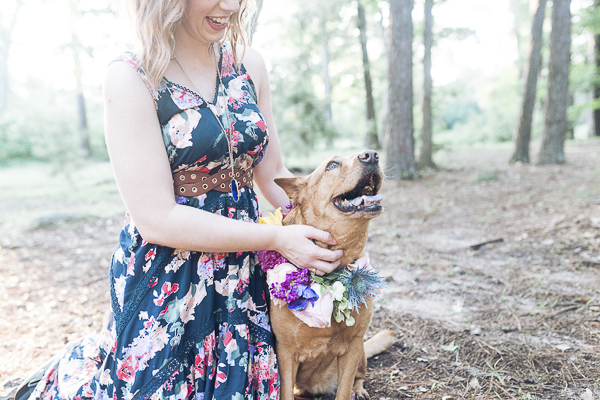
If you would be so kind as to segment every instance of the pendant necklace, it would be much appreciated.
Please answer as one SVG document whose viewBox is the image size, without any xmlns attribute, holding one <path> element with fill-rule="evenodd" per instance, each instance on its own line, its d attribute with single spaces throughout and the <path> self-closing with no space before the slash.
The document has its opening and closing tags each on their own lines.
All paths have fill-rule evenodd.
<svg viewBox="0 0 600 400">
<path fill-rule="evenodd" d="M 220 119 L 212 108 L 212 104 L 208 103 L 201 95 L 200 92 L 176 56 L 173 55 L 173 58 L 179 66 L 188 80 L 192 85 L 198 95 L 207 105 L 207 106 L 217 121 L 223 132 L 227 142 L 230 165 L 231 172 L 229 174 L 231 178 L 230 188 L 233 200 L 237 203 L 239 199 L 239 186 L 237 181 L 235 178 L 234 165 L 233 150 L 231 142 L 233 139 L 233 134 L 229 118 L 228 106 L 228 101 L 225 101 L 223 109 L 229 129 L 225 129 Z M 217 75 L 219 82 L 216 95 L 217 103 L 219 102 L 221 92 L 223 95 L 224 100 L 225 98 L 225 90 L 219 69 L 219 63 L 215 56 Z"/>
</svg>

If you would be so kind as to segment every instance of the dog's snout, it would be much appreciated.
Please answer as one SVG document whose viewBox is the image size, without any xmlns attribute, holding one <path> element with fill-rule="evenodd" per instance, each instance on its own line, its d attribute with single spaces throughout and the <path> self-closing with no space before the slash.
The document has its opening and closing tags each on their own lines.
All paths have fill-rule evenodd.
<svg viewBox="0 0 600 400">
<path fill-rule="evenodd" d="M 360 161 L 365 163 L 368 164 L 377 164 L 379 160 L 379 156 L 377 152 L 373 150 L 367 150 L 363 152 L 358 156 L 358 157 Z"/>
</svg>

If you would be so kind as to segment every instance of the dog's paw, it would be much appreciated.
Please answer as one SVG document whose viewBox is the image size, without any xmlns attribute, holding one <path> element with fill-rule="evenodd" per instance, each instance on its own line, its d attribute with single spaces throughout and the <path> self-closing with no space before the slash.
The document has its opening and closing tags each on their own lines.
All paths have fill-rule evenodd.
<svg viewBox="0 0 600 400">
<path fill-rule="evenodd" d="M 369 395 L 365 389 L 360 389 L 352 393 L 351 398 L 351 400 L 370 400 L 370 396 Z"/>
</svg>

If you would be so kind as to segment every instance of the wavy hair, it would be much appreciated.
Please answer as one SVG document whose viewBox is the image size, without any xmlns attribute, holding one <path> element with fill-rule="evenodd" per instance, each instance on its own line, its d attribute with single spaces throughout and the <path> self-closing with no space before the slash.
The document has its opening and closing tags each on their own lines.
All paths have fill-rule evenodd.
<svg viewBox="0 0 600 400">
<path fill-rule="evenodd" d="M 174 35 L 175 29 L 185 15 L 186 0 L 129 0 L 129 14 L 133 21 L 138 40 L 136 50 L 138 60 L 152 84 L 157 86 L 164 75 L 171 60 L 174 48 Z M 243 57 L 248 43 L 247 31 L 252 29 L 253 18 L 252 17 L 255 10 L 255 0 L 240 0 L 240 9 L 231 16 L 224 38 L 230 41 L 233 51 L 234 59 L 238 65 Z M 238 58 L 238 49 L 240 45 L 242 49 L 241 57 Z"/>
</svg>

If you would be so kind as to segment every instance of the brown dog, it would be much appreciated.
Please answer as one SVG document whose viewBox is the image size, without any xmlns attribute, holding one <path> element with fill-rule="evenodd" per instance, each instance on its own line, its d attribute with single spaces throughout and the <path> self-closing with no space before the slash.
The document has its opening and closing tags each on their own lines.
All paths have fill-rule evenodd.
<svg viewBox="0 0 600 400">
<path fill-rule="evenodd" d="M 295 386 L 302 394 L 319 394 L 332 393 L 337 388 L 336 400 L 350 400 L 353 391 L 358 399 L 369 399 L 368 394 L 363 387 L 366 370 L 366 359 L 363 338 L 370 323 L 372 312 L 371 301 L 352 314 L 356 322 L 350 327 L 343 322 L 337 323 L 333 319 L 331 327 L 321 328 L 310 327 L 300 320 L 286 307 L 279 307 L 271 302 L 271 312 L 272 326 L 275 333 L 281 383 L 281 400 L 292 400 Z M 376 197 L 381 186 L 383 174 L 378 161 L 378 153 L 370 150 L 347 157 L 334 157 L 324 162 L 310 175 L 305 177 L 276 179 L 276 183 L 285 190 L 294 207 L 283 221 L 284 225 L 297 224 L 310 225 L 331 233 L 338 244 L 328 248 L 345 250 L 340 265 L 344 266 L 363 256 L 368 234 L 369 221 L 384 211 Z"/>
</svg>

